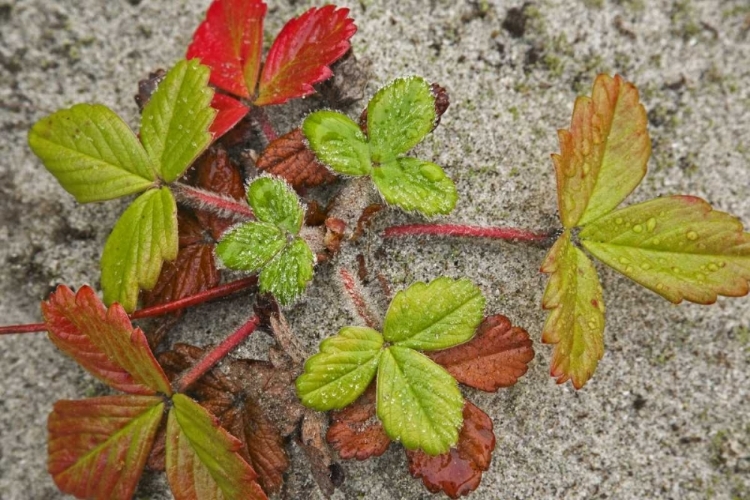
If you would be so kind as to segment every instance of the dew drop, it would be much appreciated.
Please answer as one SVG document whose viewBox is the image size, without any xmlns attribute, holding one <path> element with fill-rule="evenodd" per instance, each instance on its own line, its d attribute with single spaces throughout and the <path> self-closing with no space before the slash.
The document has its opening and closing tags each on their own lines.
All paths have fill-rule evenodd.
<svg viewBox="0 0 750 500">
<path fill-rule="evenodd" d="M 615 222 L 617 225 L 621 225 L 623 223 L 623 219 L 621 217 L 617 217 L 619 218 L 616 218 Z"/>
<path fill-rule="evenodd" d="M 713 272 L 718 271 L 719 267 L 715 264 L 714 263 L 710 263 L 708 266 L 708 269 Z"/>
<path fill-rule="evenodd" d="M 659 245 L 660 244 L 660 240 L 659 238 L 655 238 L 653 241 L 654 246 L 655 245 Z"/>
<path fill-rule="evenodd" d="M 644 230 L 643 229 L 642 225 L 638 224 L 634 226 L 632 228 L 635 233 L 640 233 Z"/>
<path fill-rule="evenodd" d="M 620 263 L 623 264 L 628 264 L 629 262 L 629 260 L 623 257 L 620 257 L 619 260 Z"/>
<path fill-rule="evenodd" d="M 654 218 L 650 218 L 647 222 L 647 228 L 649 232 L 651 232 L 655 229 L 656 225 L 656 219 Z"/>
<path fill-rule="evenodd" d="M 651 266 L 649 263 L 645 262 L 640 265 L 641 269 L 646 270 L 648 270 L 652 267 Z"/>
<path fill-rule="evenodd" d="M 442 170 L 438 166 L 431 164 L 425 164 L 420 167 L 420 173 L 431 182 L 436 182 L 442 179 L 443 175 Z"/>
<path fill-rule="evenodd" d="M 689 231 L 686 235 L 687 239 L 693 241 L 697 240 L 698 238 L 698 234 L 694 231 Z"/>
<path fill-rule="evenodd" d="M 658 283 L 656 286 L 656 287 L 658 290 L 662 290 L 664 287 L 665 286 L 661 283 Z"/>
</svg>

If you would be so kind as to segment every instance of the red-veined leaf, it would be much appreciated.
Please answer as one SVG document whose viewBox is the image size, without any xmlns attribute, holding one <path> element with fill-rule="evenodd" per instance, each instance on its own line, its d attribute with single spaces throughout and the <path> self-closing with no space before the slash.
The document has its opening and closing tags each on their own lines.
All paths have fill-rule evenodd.
<svg viewBox="0 0 750 500">
<path fill-rule="evenodd" d="M 166 471 L 171 490 L 177 500 L 266 499 L 266 495 L 256 481 L 257 474 L 238 452 L 242 446 L 240 442 L 219 425 L 218 420 L 205 409 L 184 394 L 175 394 L 172 399 L 174 405 L 168 416 L 166 440 Z"/>
<path fill-rule="evenodd" d="M 48 420 L 49 443 L 48 448 L 48 471 L 62 492 L 81 498 L 108 500 L 129 500 L 133 495 L 149 454 L 158 427 L 163 417 L 164 403 L 161 397 L 128 395 L 103 397 L 77 401 L 57 401 Z"/>
<path fill-rule="evenodd" d="M 115 389 L 132 394 L 154 394 L 158 392 L 171 395 L 172 391 L 166 376 L 156 361 L 140 328 L 134 328 L 127 314 L 119 304 L 114 304 L 107 310 L 90 286 L 84 286 L 75 294 L 66 286 L 59 286 L 48 301 L 42 303 L 42 311 L 51 341 L 93 375 Z"/>
<path fill-rule="evenodd" d="M 414 477 L 421 478 L 426 488 L 433 493 L 443 491 L 453 499 L 468 494 L 479 486 L 483 472 L 489 468 L 492 452 L 495 446 L 492 421 L 484 412 L 471 403 L 466 401 L 463 411 L 464 423 L 459 435 L 458 443 L 446 453 L 438 456 L 431 456 L 421 451 L 407 451 L 410 472 Z"/>
<path fill-rule="evenodd" d="M 302 131 L 298 128 L 272 141 L 266 148 L 256 162 L 257 168 L 284 179 L 296 189 L 331 183 L 337 178 L 331 171 L 317 160 L 315 153 L 307 147 Z"/>
<path fill-rule="evenodd" d="M 358 460 L 364 460 L 371 457 L 382 455 L 388 448 L 391 441 L 385 432 L 381 422 L 377 419 L 375 404 L 376 397 L 375 384 L 371 384 L 367 391 L 363 394 L 352 404 L 341 410 L 332 412 L 332 422 L 327 432 L 326 439 L 331 446 L 338 452 L 340 457 L 344 459 L 356 458 Z"/>
<path fill-rule="evenodd" d="M 209 129 L 215 140 L 221 137 L 238 123 L 248 114 L 249 108 L 236 99 L 220 93 L 215 93 L 210 106 L 218 112 Z"/>
<path fill-rule="evenodd" d="M 202 63 L 211 68 L 210 82 L 219 88 L 241 97 L 249 97 L 254 94 L 259 70 L 263 39 L 263 21 L 267 7 L 261 0 L 214 0 L 208 10 L 205 20 L 200 24 L 193 37 L 193 41 L 187 51 L 186 59 L 200 58 Z"/>
<path fill-rule="evenodd" d="M 520 377 L 526 373 L 529 363 L 534 357 L 532 342 L 524 329 L 512 326 L 510 320 L 502 315 L 495 315 L 486 318 L 478 328 L 476 334 L 469 342 L 441 351 L 425 353 L 434 361 L 441 365 L 461 383 L 485 391 L 492 392 L 501 387 L 508 387 L 514 385 Z"/>
<path fill-rule="evenodd" d="M 290 20 L 282 29 L 270 49 L 260 78 L 259 93 L 255 105 L 281 104 L 292 98 L 302 97 L 314 93 L 313 85 L 330 77 L 332 73 L 328 66 L 344 55 L 350 48 L 349 40 L 357 30 L 352 19 L 348 17 L 349 9 L 329 5 L 321 8 L 312 8 L 297 18 Z"/>
</svg>

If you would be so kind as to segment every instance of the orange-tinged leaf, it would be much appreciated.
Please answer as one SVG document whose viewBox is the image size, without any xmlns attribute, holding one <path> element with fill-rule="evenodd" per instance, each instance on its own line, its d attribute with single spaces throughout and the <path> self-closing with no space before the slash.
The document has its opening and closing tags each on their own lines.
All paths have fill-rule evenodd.
<svg viewBox="0 0 750 500">
<path fill-rule="evenodd" d="M 414 477 L 421 478 L 426 488 L 433 493 L 443 491 L 453 499 L 469 494 L 479 486 L 483 472 L 489 468 L 492 452 L 495 446 L 492 421 L 484 412 L 471 403 L 466 401 L 463 411 L 464 423 L 459 435 L 459 442 L 448 452 L 441 455 L 431 456 L 421 451 L 407 451 L 410 472 Z"/>
<path fill-rule="evenodd" d="M 748 294 L 750 277 L 750 233 L 744 231 L 741 221 L 726 213 L 714 210 L 704 199 L 688 196 L 672 196 L 657 199 L 620 209 L 586 226 L 579 235 L 585 248 L 609 266 L 674 303 L 686 300 L 703 304 L 715 303 L 717 295 L 740 296 Z"/>
<path fill-rule="evenodd" d="M 589 380 L 603 355 L 604 309 L 601 286 L 594 265 L 583 252 L 572 244 L 570 231 L 566 230 L 550 250 L 541 268 L 542 272 L 551 274 L 543 298 L 543 308 L 551 310 L 544 325 L 542 338 L 543 342 L 555 344 L 550 372 L 559 384 L 571 379 L 575 388 L 579 389 Z"/>
<path fill-rule="evenodd" d="M 163 418 L 164 403 L 161 397 L 128 395 L 103 397 L 77 401 L 57 401 L 48 420 L 49 441 L 48 446 L 48 469 L 60 491 L 81 498 L 108 500 L 129 500 L 133 495 L 148 457 L 158 427 Z"/>
<path fill-rule="evenodd" d="M 51 341 L 93 375 L 111 387 L 132 394 L 151 394 L 160 393 L 171 395 L 171 388 L 164 372 L 156 361 L 140 328 L 134 328 L 127 314 L 119 304 L 114 304 L 107 310 L 90 286 L 84 286 L 75 294 L 66 286 L 59 286 L 48 301 L 42 303 L 42 311 Z"/>
<path fill-rule="evenodd" d="M 267 8 L 266 4 L 259 0 L 214 0 L 209 8 L 205 19 L 197 28 L 185 59 L 200 58 L 202 63 L 211 68 L 210 82 L 219 88 L 241 97 L 250 97 L 254 94 L 260 66 L 263 38 L 263 21 Z"/>
<path fill-rule="evenodd" d="M 215 109 L 217 113 L 209 129 L 213 136 L 214 140 L 218 139 L 231 129 L 245 117 L 249 111 L 249 107 L 245 106 L 242 102 L 232 97 L 219 93 L 215 93 L 210 106 Z"/>
<path fill-rule="evenodd" d="M 327 442 L 338 452 L 340 457 L 344 459 L 356 458 L 358 460 L 364 460 L 371 457 L 382 455 L 388 448 L 391 441 L 385 432 L 381 422 L 377 419 L 375 406 L 376 402 L 375 384 L 371 384 L 367 391 L 360 396 L 354 403 L 341 410 L 331 412 L 332 422 L 328 430 L 326 437 Z"/>
<path fill-rule="evenodd" d="M 282 29 L 270 49 L 260 79 L 259 94 L 254 104 L 259 105 L 281 104 L 292 98 L 302 97 L 314 93 L 313 85 L 329 78 L 332 74 L 329 66 L 345 54 L 350 48 L 349 40 L 357 30 L 352 20 L 348 17 L 349 9 L 329 5 L 321 8 L 312 8 L 297 18 L 290 20 Z"/>
<path fill-rule="evenodd" d="M 460 382 L 469 386 L 489 392 L 495 391 L 499 388 L 512 386 L 528 369 L 528 363 L 534 358 L 534 353 L 529 335 L 524 329 L 512 326 L 510 320 L 502 315 L 495 315 L 486 318 L 478 328 L 476 334 L 469 342 L 441 351 L 426 353 L 431 359 L 442 366 Z"/>
<path fill-rule="evenodd" d="M 557 182 L 559 210 L 564 227 L 570 228 L 590 222 L 614 209 L 639 184 L 646 172 L 646 165 L 651 152 L 651 145 L 647 130 L 647 117 L 644 107 L 640 104 L 637 88 L 618 76 L 599 75 L 595 81 L 591 97 L 579 97 L 575 104 L 570 129 L 558 131 L 561 153 L 552 155 L 555 166 Z"/>
<path fill-rule="evenodd" d="M 232 436 L 220 426 L 216 418 L 201 406 L 183 394 L 175 394 L 172 399 L 174 406 L 168 417 L 166 440 L 166 471 L 171 490 L 177 500 L 266 499 L 266 495 L 256 481 L 257 475 L 250 465 L 239 454 L 242 443 Z"/>
<path fill-rule="evenodd" d="M 261 170 L 284 179 L 296 189 L 331 183 L 337 178 L 331 171 L 317 160 L 315 153 L 308 148 L 305 142 L 305 138 L 301 130 L 297 128 L 271 142 L 263 152 L 256 162 L 256 167 Z"/>
</svg>

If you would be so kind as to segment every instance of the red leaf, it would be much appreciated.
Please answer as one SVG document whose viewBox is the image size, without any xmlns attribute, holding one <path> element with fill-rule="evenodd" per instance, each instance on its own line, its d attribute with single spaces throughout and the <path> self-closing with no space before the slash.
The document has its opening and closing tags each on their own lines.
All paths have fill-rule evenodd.
<svg viewBox="0 0 750 500">
<path fill-rule="evenodd" d="M 214 263 L 213 244 L 195 244 L 180 249 L 176 261 L 165 263 L 155 287 L 143 295 L 143 304 L 148 307 L 154 305 L 175 301 L 215 287 L 220 283 L 220 274 Z"/>
<path fill-rule="evenodd" d="M 128 500 L 132 497 L 146 462 L 158 428 L 163 416 L 164 404 L 161 397 L 147 396 L 110 396 L 79 401 L 57 401 L 48 420 L 49 443 L 48 450 L 48 469 L 60 491 L 77 497 L 107 500 Z"/>
<path fill-rule="evenodd" d="M 216 92 L 212 100 L 211 107 L 218 111 L 212 123 L 209 130 L 213 134 L 214 140 L 218 139 L 240 122 L 245 115 L 249 112 L 249 108 L 236 99 L 226 95 Z"/>
<path fill-rule="evenodd" d="M 146 337 L 138 327 L 134 329 L 128 315 L 117 302 L 107 309 L 89 286 L 84 286 L 75 294 L 66 286 L 59 286 L 48 301 L 42 303 L 42 311 L 51 341 L 93 375 L 115 389 L 132 394 L 154 394 L 158 392 L 171 395 L 172 391 L 166 376 L 155 359 L 148 345 Z"/>
<path fill-rule="evenodd" d="M 266 148 L 256 162 L 256 166 L 258 169 L 283 178 L 296 189 L 335 182 L 336 177 L 331 171 L 317 160 L 315 154 L 307 147 L 303 133 L 298 128 L 272 141 Z"/>
<path fill-rule="evenodd" d="M 210 67 L 211 71 L 210 82 L 219 88 L 238 96 L 247 98 L 254 94 L 260 63 L 263 39 L 263 19 L 267 9 L 266 4 L 259 0 L 214 0 L 208 10 L 206 18 L 197 28 L 185 59 L 200 58 L 202 63 Z"/>
<path fill-rule="evenodd" d="M 390 439 L 385 432 L 381 422 L 377 419 L 375 403 L 376 397 L 375 384 L 371 384 L 367 391 L 352 404 L 342 410 L 332 412 L 332 421 L 326 436 L 327 441 L 338 452 L 340 457 L 344 459 L 356 458 L 358 460 L 364 460 L 371 457 L 382 455 L 387 449 L 390 443 Z"/>
<path fill-rule="evenodd" d="M 357 30 L 352 19 L 348 18 L 349 10 L 330 5 L 319 8 L 312 8 L 297 18 L 290 20 L 282 29 L 270 49 L 260 78 L 259 95 L 255 101 L 255 105 L 281 104 L 290 99 L 314 93 L 313 85 L 329 78 L 333 74 L 328 66 L 344 55 L 350 48 L 349 40 Z"/>
<path fill-rule="evenodd" d="M 489 392 L 495 391 L 499 388 L 512 386 L 528 369 L 528 364 L 534 357 L 532 342 L 524 328 L 512 327 L 509 319 L 502 315 L 494 315 L 486 318 L 478 328 L 477 333 L 469 342 L 441 351 L 425 353 L 434 361 L 442 366 L 460 382 L 469 386 Z"/>
<path fill-rule="evenodd" d="M 447 453 L 436 456 L 431 456 L 421 451 L 407 451 L 410 473 L 417 478 L 421 478 L 426 488 L 433 493 L 443 491 L 449 496 L 454 499 L 468 494 L 479 486 L 483 472 L 489 468 L 492 452 L 495 446 L 492 421 L 485 413 L 470 402 L 466 401 L 463 412 L 464 423 L 459 435 L 458 444 Z"/>
</svg>

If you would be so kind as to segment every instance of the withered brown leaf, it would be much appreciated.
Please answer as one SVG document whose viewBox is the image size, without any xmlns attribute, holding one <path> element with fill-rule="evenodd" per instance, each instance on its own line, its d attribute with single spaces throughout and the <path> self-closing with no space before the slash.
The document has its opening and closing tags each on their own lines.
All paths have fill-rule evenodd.
<svg viewBox="0 0 750 500">
<path fill-rule="evenodd" d="M 376 397 L 375 384 L 373 383 L 354 403 L 341 410 L 332 412 L 331 416 L 332 421 L 326 436 L 327 441 L 338 452 L 340 457 L 344 459 L 356 458 L 358 460 L 364 460 L 371 457 L 382 455 L 388 448 L 391 442 L 376 415 Z"/>
<path fill-rule="evenodd" d="M 307 147 L 304 136 L 301 130 L 297 128 L 271 142 L 266 148 L 256 162 L 256 167 L 261 170 L 283 178 L 296 189 L 311 187 L 334 182 L 336 177 L 331 171 L 317 160 L 314 152 Z"/>
</svg>

